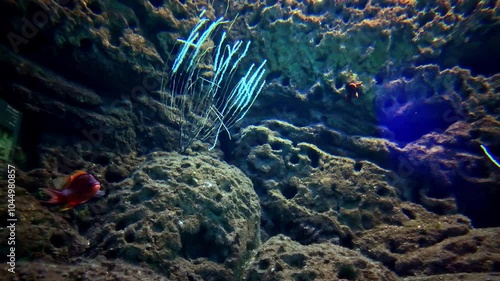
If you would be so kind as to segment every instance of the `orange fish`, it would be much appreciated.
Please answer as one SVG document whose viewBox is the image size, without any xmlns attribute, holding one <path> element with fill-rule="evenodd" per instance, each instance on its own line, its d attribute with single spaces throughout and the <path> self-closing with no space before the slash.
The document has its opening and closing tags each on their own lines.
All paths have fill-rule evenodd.
<svg viewBox="0 0 500 281">
<path fill-rule="evenodd" d="M 83 171 L 75 171 L 72 175 L 61 179 L 56 179 L 54 182 L 61 187 L 61 190 L 58 190 L 50 188 L 43 188 L 42 190 L 52 197 L 47 201 L 42 201 L 42 203 L 59 204 L 65 203 L 65 205 L 60 211 L 65 211 L 71 209 L 80 204 L 84 203 L 93 197 L 99 197 L 105 194 L 100 189 L 101 186 L 94 176 Z M 59 180 L 59 184 L 55 182 Z"/>
<path fill-rule="evenodd" d="M 344 96 L 345 100 L 352 103 L 352 97 L 359 98 L 359 89 L 362 84 L 362 82 L 352 82 L 346 85 L 347 94 Z"/>
</svg>

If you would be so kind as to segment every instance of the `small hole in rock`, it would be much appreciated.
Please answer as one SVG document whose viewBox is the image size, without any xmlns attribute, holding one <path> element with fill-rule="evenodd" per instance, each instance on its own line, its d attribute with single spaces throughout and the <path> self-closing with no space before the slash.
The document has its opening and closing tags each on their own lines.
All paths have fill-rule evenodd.
<svg viewBox="0 0 500 281">
<path fill-rule="evenodd" d="M 376 192 L 378 195 L 384 197 L 384 196 L 388 196 L 390 194 L 389 190 L 385 187 L 379 186 L 378 188 L 377 186 Z"/>
<path fill-rule="evenodd" d="M 55 247 L 58 248 L 64 247 L 66 244 L 66 240 L 68 240 L 69 239 L 62 234 L 58 233 L 54 233 L 51 237 L 50 239 L 50 243 Z"/>
<path fill-rule="evenodd" d="M 297 187 L 289 185 L 284 185 L 280 190 L 283 195 L 286 199 L 292 199 L 298 192 Z"/>
<path fill-rule="evenodd" d="M 125 233 L 125 237 L 124 237 L 126 242 L 131 243 L 135 241 L 135 235 L 133 231 L 128 231 Z"/>
<path fill-rule="evenodd" d="M 216 195 L 215 198 L 216 202 L 220 202 L 221 201 L 223 197 L 222 194 L 220 194 L 220 193 Z"/>
<path fill-rule="evenodd" d="M 358 275 L 353 265 L 344 265 L 342 266 L 341 266 L 337 275 L 337 276 L 339 279 L 356 280 Z"/>
<path fill-rule="evenodd" d="M 152 226 L 152 230 L 155 232 L 159 233 L 164 231 L 165 227 L 164 227 L 162 222 L 160 221 L 155 222 Z"/>
<path fill-rule="evenodd" d="M 289 266 L 300 269 L 304 267 L 306 258 L 303 254 L 295 254 L 291 255 L 285 255 L 281 257 L 282 260 L 286 262 Z"/>
<path fill-rule="evenodd" d="M 271 146 L 272 150 L 281 150 L 282 148 L 282 144 L 279 142 L 271 142 Z"/>
<path fill-rule="evenodd" d="M 309 158 L 311 161 L 311 166 L 314 168 L 318 168 L 319 166 L 320 155 L 317 151 L 312 149 L 308 149 L 307 152 L 307 154 Z"/>
<path fill-rule="evenodd" d="M 357 161 L 354 165 L 354 170 L 357 172 L 361 171 L 362 167 L 362 163 L 358 162 Z"/>
<path fill-rule="evenodd" d="M 94 14 L 99 15 L 103 12 L 100 4 L 99 1 L 92 1 L 91 3 L 87 4 L 87 6 Z"/>
<path fill-rule="evenodd" d="M 405 216 L 406 215 L 409 219 L 413 219 L 412 220 L 416 218 L 416 217 L 413 211 L 410 210 L 405 208 L 402 208 L 401 210 Z"/>
<path fill-rule="evenodd" d="M 153 7 L 158 8 L 162 7 L 164 3 L 163 2 L 165 1 L 161 0 L 149 0 L 149 1 Z"/>
<path fill-rule="evenodd" d="M 263 270 L 267 269 L 270 265 L 270 263 L 268 259 L 262 259 L 264 260 L 260 260 L 259 263 L 259 269 Z"/>
</svg>

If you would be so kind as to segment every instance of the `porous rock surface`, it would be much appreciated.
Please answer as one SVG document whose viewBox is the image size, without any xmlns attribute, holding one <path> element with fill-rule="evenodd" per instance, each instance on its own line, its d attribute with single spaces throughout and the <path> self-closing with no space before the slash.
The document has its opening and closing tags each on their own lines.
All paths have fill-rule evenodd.
<svg viewBox="0 0 500 281">
<path fill-rule="evenodd" d="M 314 244 L 306 246 L 300 244 L 283 235 L 276 235 L 263 244 L 254 260 L 248 266 L 245 280 L 254 281 L 291 280 L 362 280 L 398 280 L 397 276 L 385 267 L 375 262 L 364 257 L 358 252 L 327 243 Z"/>
<path fill-rule="evenodd" d="M 265 98 L 259 98 L 243 123 L 254 124 L 263 120 L 277 119 L 305 129 L 296 136 L 328 153 L 372 162 L 407 179 L 404 199 L 424 205 L 428 209 L 440 214 L 449 213 L 449 206 L 441 206 L 428 198 L 456 198 L 455 209 L 471 218 L 476 227 L 499 226 L 499 217 L 489 215 L 500 212 L 497 202 L 500 198 L 498 169 L 485 155 L 479 145 L 488 146 L 494 155 L 499 155 L 500 125 L 498 120 L 500 100 L 499 68 L 487 62 L 498 58 L 499 43 L 493 39 L 500 28 L 498 21 L 498 3 L 491 1 L 309 1 L 275 1 L 268 3 L 255 4 L 257 8 L 249 12 L 246 30 L 259 50 L 268 60 L 269 75 Z M 372 141 L 354 145 L 341 143 L 344 139 L 383 138 L 391 143 L 386 151 L 372 151 Z M 358 98 L 349 103 L 344 100 L 346 84 L 354 81 L 362 83 Z"/>
<path fill-rule="evenodd" d="M 93 225 L 88 232 L 93 245 L 92 255 L 103 255 L 109 258 L 121 258 L 133 263 L 142 262 L 162 267 L 167 276 L 179 274 L 179 270 L 189 278 L 205 274 L 212 266 L 229 278 L 237 278 L 243 264 L 253 250 L 259 246 L 260 206 L 251 182 L 239 170 L 224 163 L 207 156 L 185 156 L 175 153 L 154 153 L 126 180 L 102 203 L 107 205 L 107 212 L 102 215 L 100 222 Z M 173 262 L 175 258 L 185 260 Z"/>
<path fill-rule="evenodd" d="M 500 263 L 498 238 L 490 236 L 499 232 L 498 228 L 484 231 L 473 229 L 468 218 L 456 214 L 455 203 L 452 199 L 428 199 L 427 204 L 436 206 L 447 211 L 447 215 L 440 215 L 429 211 L 417 204 L 401 200 L 407 190 L 407 179 L 389 170 L 384 169 L 369 161 L 355 161 L 347 157 L 333 156 L 311 144 L 315 138 L 313 132 L 322 132 L 322 128 L 298 128 L 281 121 L 271 121 L 262 126 L 251 126 L 245 129 L 234 151 L 236 159 L 241 159 L 239 165 L 253 181 L 262 206 L 262 229 L 266 237 L 273 237 L 278 234 L 283 234 L 304 245 L 319 244 L 334 244 L 357 250 L 376 261 L 380 262 L 399 276 L 427 275 L 451 273 L 496 272 Z M 385 140 L 365 139 L 345 139 L 346 144 L 364 143 L 363 147 L 379 152 L 381 161 L 392 145 Z M 343 146 L 335 148 L 341 151 Z"/>
<path fill-rule="evenodd" d="M 27 191 L 44 182 L 50 182 L 50 176 L 40 170 L 28 174 L 21 172 L 17 175 L 16 200 L 16 213 L 18 220 L 16 224 L 16 252 L 17 268 L 24 267 L 16 271 L 17 280 L 27 280 L 34 276 L 40 280 L 73 280 L 78 277 L 82 280 L 109 280 L 113 278 L 138 278 L 143 274 L 150 275 L 158 280 L 186 280 L 190 278 L 200 278 L 204 280 L 228 280 L 240 278 L 244 262 L 250 257 L 250 253 L 260 245 L 260 206 L 251 182 L 237 169 L 208 156 L 185 156 L 175 153 L 154 153 L 145 159 L 135 159 L 139 166 L 129 177 L 115 185 L 107 183 L 107 196 L 93 200 L 68 212 L 58 213 L 56 207 L 45 206 Z M 120 268 L 125 266 L 123 262 L 144 266 L 142 274 L 140 268 L 120 273 Z M 86 258 L 101 257 L 102 264 L 96 265 Z M 3 227 L 0 231 L 3 237 L 8 237 L 8 229 Z M 152 273 L 149 268 L 157 267 L 157 273 Z M 7 244 L 2 244 L 2 249 L 7 252 Z M 39 260 L 31 265 L 30 260 Z M 66 264 L 60 268 L 57 263 Z M 94 272 L 86 272 L 92 267 Z M 2 213 L 7 214 L 5 206 Z"/>
<path fill-rule="evenodd" d="M 42 262 L 22 262 L 18 263 L 18 267 L 15 274 L 8 274 L 5 280 L 13 281 L 16 280 L 29 280 L 52 281 L 76 280 L 87 281 L 97 280 L 110 281 L 114 280 L 133 281 L 139 280 L 166 281 L 169 279 L 148 268 L 133 265 L 119 261 L 107 261 L 103 258 L 91 259 L 75 258 L 66 264 Z"/>
<path fill-rule="evenodd" d="M 361 251 L 376 259 L 381 260 L 401 276 L 422 276 L 444 274 L 452 272 L 474 273 L 491 272 L 498 272 L 500 265 L 500 258 L 499 241 L 497 237 L 498 228 L 469 230 L 452 221 L 456 218 L 445 218 L 430 220 L 416 218 L 415 220 L 400 227 L 384 227 L 363 235 L 359 239 Z"/>
<path fill-rule="evenodd" d="M 11 253 L 10 248 L 14 247 L 15 260 L 19 262 L 21 260 L 33 260 L 37 259 L 48 260 L 53 259 L 65 263 L 75 257 L 83 254 L 89 245 L 89 241 L 80 235 L 73 225 L 62 216 L 60 214 L 54 213 L 42 205 L 36 197 L 29 193 L 22 182 L 16 184 L 14 202 L 15 209 L 10 209 L 15 215 L 15 227 L 14 232 L 15 244 L 8 244 L 7 238 L 10 237 L 11 229 L 4 227 L 12 223 L 6 219 L 13 218 L 8 216 L 8 205 L 3 203 L 0 207 L 1 215 L 0 217 L 4 222 L 0 228 L 0 236 L 4 239 L 0 246 L 0 250 L 5 253 L 0 259 L 4 263 L 10 259 L 6 255 Z M 0 188 L 0 196 L 7 199 L 7 188 Z M 27 176 L 18 170 L 17 171 L 16 179 L 21 179 Z M 5 187 L 7 186 L 7 181 L 1 180 L 0 184 Z"/>
</svg>

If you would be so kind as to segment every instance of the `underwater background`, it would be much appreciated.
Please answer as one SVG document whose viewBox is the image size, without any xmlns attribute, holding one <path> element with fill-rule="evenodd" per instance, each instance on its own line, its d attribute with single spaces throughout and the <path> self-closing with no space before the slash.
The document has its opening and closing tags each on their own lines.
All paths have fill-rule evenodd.
<svg viewBox="0 0 500 281">
<path fill-rule="evenodd" d="M 500 147 L 500 1 L 323 0 L 215 1 L 180 0 L 4 0 L 0 1 L 0 155 L 2 177 L 0 181 L 0 280 L 383 280 L 500 280 Z M 251 42 L 239 68 L 219 87 L 231 91 L 253 64 L 265 63 L 264 86 L 243 118 L 226 130 L 183 148 L 178 141 L 197 127 L 186 130 L 172 118 L 182 107 L 170 108 L 163 95 L 172 88 L 163 86 L 191 33 L 203 17 L 212 23 L 222 17 L 225 21 L 203 45 L 189 48 L 207 54 L 196 72 L 173 79 L 168 85 L 185 85 L 191 76 L 205 82 L 216 76 L 215 57 L 210 56 L 226 31 L 226 42 Z M 70 210 L 60 211 L 60 206 L 41 202 L 49 200 L 44 188 L 58 188 L 58 180 L 79 170 L 92 174 L 105 194 L 98 198 L 82 199 Z M 183 98 L 187 94 L 173 91 L 173 98 Z"/>
</svg>

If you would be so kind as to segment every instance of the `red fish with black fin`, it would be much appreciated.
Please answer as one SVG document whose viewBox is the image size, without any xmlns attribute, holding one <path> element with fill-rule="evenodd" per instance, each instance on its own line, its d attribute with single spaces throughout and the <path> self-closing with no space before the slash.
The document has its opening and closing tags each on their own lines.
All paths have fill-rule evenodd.
<svg viewBox="0 0 500 281">
<path fill-rule="evenodd" d="M 93 197 L 99 197 L 105 194 L 101 189 L 100 191 L 101 186 L 94 176 L 83 171 L 75 171 L 72 175 L 54 180 L 54 182 L 59 181 L 60 183 L 55 185 L 60 185 L 61 190 L 58 190 L 50 188 L 43 188 L 42 190 L 48 194 L 51 198 L 47 201 L 42 201 L 42 203 L 57 204 L 65 204 L 61 211 L 65 211 L 71 209 L 80 204 L 84 203 Z"/>
</svg>

